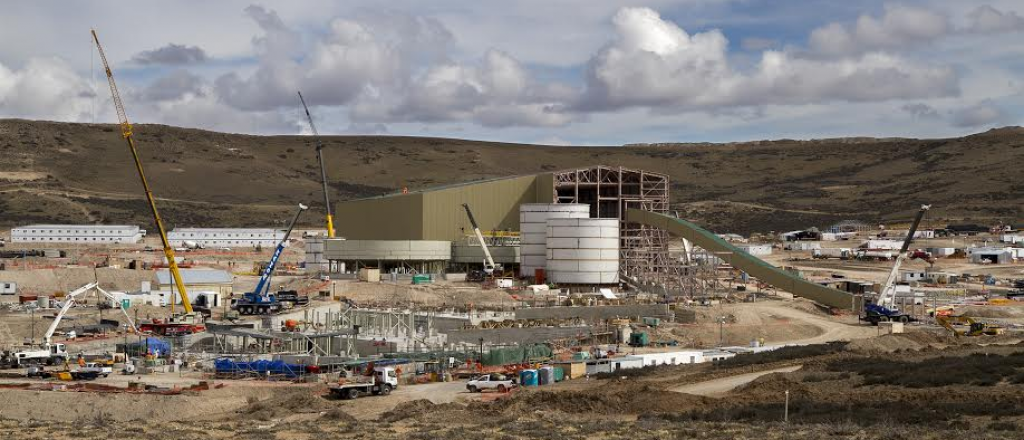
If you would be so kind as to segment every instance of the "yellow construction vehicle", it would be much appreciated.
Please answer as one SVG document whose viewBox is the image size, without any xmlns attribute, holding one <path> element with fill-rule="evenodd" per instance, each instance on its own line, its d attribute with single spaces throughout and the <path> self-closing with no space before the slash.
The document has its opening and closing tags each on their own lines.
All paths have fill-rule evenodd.
<svg viewBox="0 0 1024 440">
<path fill-rule="evenodd" d="M 956 337 L 964 336 L 999 335 L 1005 333 L 1005 328 L 998 325 L 979 322 L 968 316 L 961 315 L 949 316 L 940 315 L 935 317 L 936 322 L 951 332 Z M 968 326 L 966 331 L 955 328 L 959 325 Z"/>
<path fill-rule="evenodd" d="M 122 135 L 130 150 L 161 240 L 171 276 L 178 292 L 185 312 L 180 315 L 174 315 L 174 300 L 170 301 L 172 318 L 167 322 L 153 323 L 143 331 L 148 329 L 161 334 L 168 332 L 178 334 L 202 331 L 203 327 L 197 320 L 189 299 L 175 258 L 174 249 L 170 246 L 164 226 L 158 212 L 153 194 L 147 181 L 133 137 L 132 126 L 127 117 L 125 108 L 120 96 L 111 70 L 95 30 L 91 32 L 106 74 L 121 128 Z"/>
</svg>

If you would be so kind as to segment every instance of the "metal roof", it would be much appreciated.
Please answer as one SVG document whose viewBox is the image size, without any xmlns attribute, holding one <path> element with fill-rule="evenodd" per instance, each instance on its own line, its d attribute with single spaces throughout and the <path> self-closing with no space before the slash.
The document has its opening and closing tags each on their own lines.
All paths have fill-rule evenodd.
<svg viewBox="0 0 1024 440">
<path fill-rule="evenodd" d="M 233 281 L 233 276 L 228 272 L 222 270 L 208 269 L 179 269 L 182 276 L 182 282 L 187 285 L 200 284 L 231 284 Z M 169 270 L 164 269 L 157 271 L 158 285 L 167 285 L 171 284 L 171 280 Z"/>
<path fill-rule="evenodd" d="M 94 224 L 90 225 L 62 224 L 64 225 L 56 224 L 32 224 L 30 225 L 20 226 L 13 229 L 84 229 L 104 229 L 127 230 L 135 230 L 139 229 L 139 226 L 129 225 L 98 225 Z"/>
</svg>

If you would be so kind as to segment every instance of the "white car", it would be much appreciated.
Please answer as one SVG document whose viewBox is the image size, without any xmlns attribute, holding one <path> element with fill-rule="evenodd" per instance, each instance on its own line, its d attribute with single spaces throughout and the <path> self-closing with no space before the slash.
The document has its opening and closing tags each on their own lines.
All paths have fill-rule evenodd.
<svg viewBox="0 0 1024 440">
<path fill-rule="evenodd" d="M 466 386 L 467 390 L 471 393 L 482 392 L 489 389 L 501 392 L 506 392 L 518 386 L 511 377 L 499 374 L 486 374 L 477 377 L 469 381 Z"/>
</svg>

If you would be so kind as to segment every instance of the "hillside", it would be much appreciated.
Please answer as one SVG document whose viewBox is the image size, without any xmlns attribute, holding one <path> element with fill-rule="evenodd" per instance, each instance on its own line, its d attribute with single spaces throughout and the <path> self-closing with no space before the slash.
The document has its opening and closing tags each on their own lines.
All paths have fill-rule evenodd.
<svg viewBox="0 0 1024 440">
<path fill-rule="evenodd" d="M 928 140 L 855 138 L 805 141 L 782 140 L 724 144 L 665 144 L 618 147 L 559 147 L 396 136 L 329 136 L 324 139 L 335 201 L 394 192 L 403 186 L 415 189 L 458 182 L 599 164 L 618 165 L 671 174 L 673 207 L 684 217 L 721 232 L 785 230 L 815 225 L 823 226 L 840 219 L 858 219 L 871 222 L 907 219 L 919 203 L 933 203 L 930 219 L 986 223 L 1024 219 L 1024 129 L 1015 126 L 961 138 Z M 295 202 L 313 203 L 314 214 L 303 217 L 308 226 L 319 225 L 321 200 L 314 148 L 310 137 L 236 135 L 157 125 L 136 125 L 135 131 L 144 164 L 168 226 L 262 226 L 286 221 Z M 95 222 L 151 224 L 131 158 L 115 125 L 0 120 L 0 227 L 33 222 Z"/>
</svg>

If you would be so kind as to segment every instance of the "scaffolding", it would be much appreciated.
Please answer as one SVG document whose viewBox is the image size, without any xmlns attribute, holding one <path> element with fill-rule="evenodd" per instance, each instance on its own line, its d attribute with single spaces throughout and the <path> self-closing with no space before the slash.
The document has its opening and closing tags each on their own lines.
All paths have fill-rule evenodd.
<svg viewBox="0 0 1024 440">
<path fill-rule="evenodd" d="M 618 219 L 620 223 L 620 279 L 637 288 L 648 291 L 655 291 L 670 296 L 684 296 L 691 297 L 706 296 L 708 290 L 715 288 L 715 268 L 703 262 L 694 262 L 687 256 L 669 249 L 670 236 L 667 231 L 654 227 L 625 221 L 625 214 L 629 208 L 667 214 L 670 208 L 669 177 L 663 174 L 617 167 L 597 166 L 589 168 L 566 170 L 554 173 L 553 200 L 557 203 L 580 203 L 590 205 L 590 218 Z"/>
</svg>

